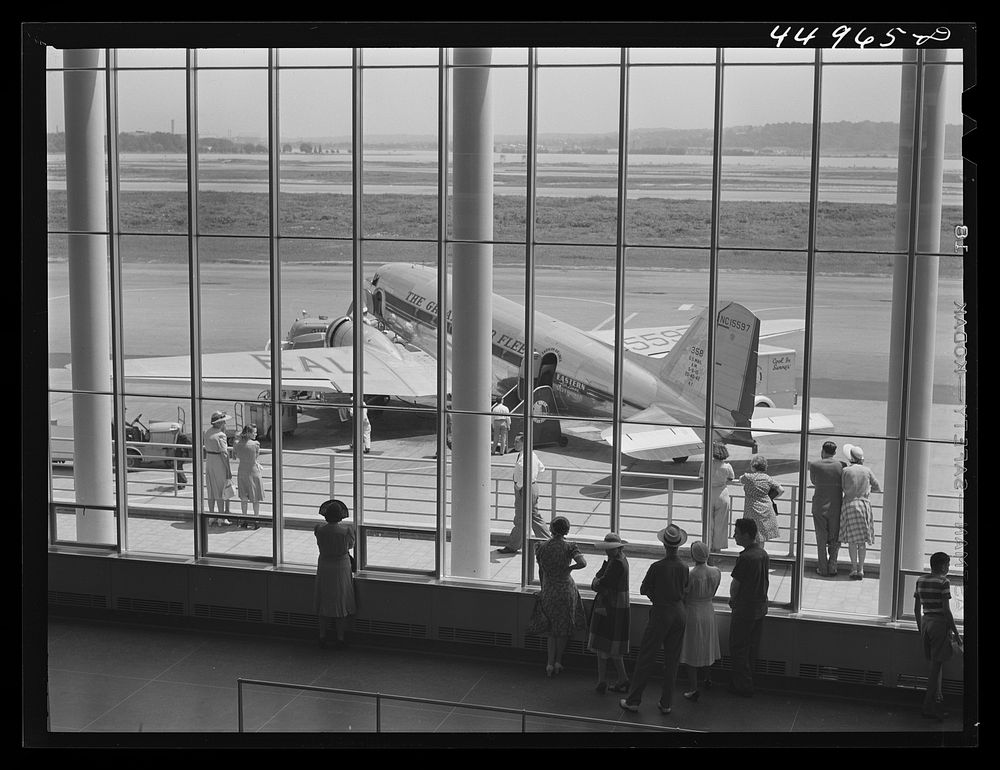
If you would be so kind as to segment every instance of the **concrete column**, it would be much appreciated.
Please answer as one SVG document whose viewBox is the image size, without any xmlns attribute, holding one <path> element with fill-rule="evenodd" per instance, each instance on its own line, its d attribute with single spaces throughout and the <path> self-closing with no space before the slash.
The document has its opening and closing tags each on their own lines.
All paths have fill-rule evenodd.
<svg viewBox="0 0 1000 770">
<path fill-rule="evenodd" d="M 493 239 L 493 124 L 490 74 L 491 48 L 473 48 L 454 51 L 453 97 L 453 238 L 487 242 Z M 454 409 L 486 413 L 490 412 L 492 387 L 492 299 L 493 251 L 491 243 L 456 243 L 453 248 L 452 307 L 452 392 Z M 489 577 L 490 522 L 490 418 L 455 413 L 453 420 L 451 574 L 458 576 L 484 578 Z"/>
<path fill-rule="evenodd" d="M 108 393 L 111 385 L 110 300 L 107 231 L 107 197 L 105 173 L 105 125 L 103 72 L 93 69 L 73 69 L 99 66 L 99 50 L 64 50 L 64 90 L 68 240 L 68 263 L 70 315 L 70 340 L 73 399 L 74 475 L 77 504 L 114 506 L 115 500 L 112 455 L 113 401 Z M 77 513 L 77 537 L 80 542 L 115 543 L 116 530 L 113 512 L 88 510 Z"/>
<path fill-rule="evenodd" d="M 945 121 L 944 66 L 923 66 L 921 133 L 918 180 L 913 185 L 913 141 L 917 79 L 914 66 L 904 66 L 902 78 L 895 248 L 905 254 L 894 259 L 887 422 L 887 435 L 908 438 L 927 438 L 931 436 L 935 335 L 939 258 L 935 256 L 915 256 L 912 268 L 906 252 L 910 251 L 909 236 L 915 231 L 915 251 L 937 253 L 940 249 L 940 238 Z M 896 539 L 896 510 L 901 501 L 903 508 L 899 568 L 920 569 L 926 566 L 924 551 L 930 448 L 926 443 L 908 442 L 904 447 L 890 440 L 886 453 L 879 613 L 888 615 L 892 606 L 892 549 Z M 912 308 L 908 373 L 904 370 L 908 275 L 912 275 Z M 910 221 L 912 189 L 919 190 L 916 229 Z M 928 50 L 924 52 L 928 64 L 943 62 L 945 51 Z M 904 51 L 904 63 L 916 62 L 916 51 Z M 903 478 L 899 479 L 899 451 L 905 451 Z M 902 425 L 900 419 L 905 400 L 906 425 Z"/>
</svg>

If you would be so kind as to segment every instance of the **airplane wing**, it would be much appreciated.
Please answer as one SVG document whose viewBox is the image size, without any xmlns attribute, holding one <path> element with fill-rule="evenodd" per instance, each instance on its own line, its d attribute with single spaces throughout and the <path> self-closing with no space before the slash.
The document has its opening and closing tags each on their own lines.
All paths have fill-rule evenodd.
<svg viewBox="0 0 1000 770">
<path fill-rule="evenodd" d="M 651 358 L 660 358 L 665 356 L 689 326 L 668 326 L 666 327 L 654 327 L 624 329 L 624 345 L 626 349 Z M 775 319 L 777 320 L 761 321 L 759 340 L 764 340 L 804 330 L 804 321 L 800 319 Z M 614 329 L 589 331 L 588 335 L 608 345 L 614 345 Z"/>
<path fill-rule="evenodd" d="M 645 422 L 627 422 L 622 425 L 622 452 L 638 459 L 660 461 L 664 462 L 704 453 L 703 431 L 683 426 Z M 798 441 L 801 428 L 801 413 L 793 409 L 760 408 L 755 410 L 751 422 L 751 433 L 759 449 Z M 663 422 L 671 419 L 670 414 L 658 406 L 653 406 L 629 419 Z M 810 413 L 809 431 L 816 432 L 832 429 L 834 424 L 825 416 L 819 413 Z M 601 432 L 601 436 L 607 443 L 612 443 L 613 431 L 609 428 Z"/>
<path fill-rule="evenodd" d="M 281 389 L 344 393 L 353 392 L 353 350 L 350 346 L 281 350 Z M 377 351 L 366 349 L 364 359 L 364 389 L 366 393 L 409 398 L 432 396 L 437 392 L 436 364 L 431 357 L 423 353 L 408 351 L 398 358 L 380 355 Z M 202 356 L 202 385 L 214 386 L 213 390 L 249 389 L 259 391 L 270 389 L 270 352 L 261 351 L 206 354 Z M 186 356 L 129 359 L 124 363 L 127 386 L 153 386 L 186 383 L 190 380 L 190 359 Z"/>
</svg>

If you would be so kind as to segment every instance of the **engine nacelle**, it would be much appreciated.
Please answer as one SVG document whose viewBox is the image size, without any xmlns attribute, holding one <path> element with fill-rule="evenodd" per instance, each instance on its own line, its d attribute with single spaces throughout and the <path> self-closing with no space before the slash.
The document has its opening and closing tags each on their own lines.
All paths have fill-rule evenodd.
<svg viewBox="0 0 1000 770">
<path fill-rule="evenodd" d="M 328 329 L 332 324 L 327 316 L 309 317 L 304 316 L 296 319 L 292 324 L 282 345 L 283 349 L 293 348 L 297 349 L 321 347 L 327 346 Z"/>
<path fill-rule="evenodd" d="M 353 322 L 350 317 L 345 316 L 330 323 L 326 331 L 326 346 L 330 347 L 353 346 L 354 342 L 353 329 Z"/>
<path fill-rule="evenodd" d="M 295 320 L 290 329 L 283 347 L 296 349 L 320 347 L 351 347 L 354 343 L 354 323 L 350 315 L 331 320 L 327 316 L 311 317 L 303 317 Z M 385 356 L 401 359 L 401 353 L 393 342 L 374 326 L 362 324 L 362 342 L 366 350 L 375 350 Z"/>
</svg>

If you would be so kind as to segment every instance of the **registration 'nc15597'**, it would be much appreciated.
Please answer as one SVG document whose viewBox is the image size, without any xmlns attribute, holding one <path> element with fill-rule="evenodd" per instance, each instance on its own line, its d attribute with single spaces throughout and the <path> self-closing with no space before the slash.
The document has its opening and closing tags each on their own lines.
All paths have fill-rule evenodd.
<svg viewBox="0 0 1000 770">
<path fill-rule="evenodd" d="M 751 325 L 747 322 L 743 321 L 720 314 L 719 319 L 719 326 L 736 331 L 749 331 Z"/>
</svg>

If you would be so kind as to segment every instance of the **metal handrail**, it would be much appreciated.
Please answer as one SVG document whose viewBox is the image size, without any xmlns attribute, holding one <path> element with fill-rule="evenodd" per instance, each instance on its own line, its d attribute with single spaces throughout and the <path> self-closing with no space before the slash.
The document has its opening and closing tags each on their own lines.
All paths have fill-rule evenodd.
<svg viewBox="0 0 1000 770">
<path fill-rule="evenodd" d="M 694 528 L 701 527 L 702 489 L 683 490 L 676 487 L 676 481 L 692 482 L 693 477 L 628 471 L 629 478 L 666 481 L 666 487 L 659 491 L 667 496 L 665 518 L 662 501 L 652 502 L 628 498 L 629 493 L 647 493 L 650 487 L 631 484 L 621 484 L 622 531 L 630 533 L 634 542 L 643 543 L 642 536 L 651 529 L 642 527 L 642 522 L 690 524 Z M 414 496 L 408 491 L 416 487 L 413 483 L 400 483 L 401 478 L 423 477 L 436 484 L 436 461 L 432 459 L 384 456 L 378 459 L 392 462 L 405 461 L 427 469 L 379 469 L 371 459 L 367 460 L 365 470 L 365 486 L 379 491 L 365 495 L 366 514 L 396 514 L 412 521 L 424 518 L 436 526 L 435 500 Z M 348 460 L 343 473 L 353 471 L 353 456 L 308 451 L 287 455 L 282 467 L 284 481 L 316 485 L 316 490 L 305 489 L 301 494 L 318 502 L 306 506 L 285 504 L 285 521 L 318 521 L 316 512 L 319 502 L 330 496 L 335 496 L 338 484 L 353 485 L 353 480 L 337 482 L 338 459 Z M 567 480 L 593 471 L 551 465 L 545 470 L 551 473 L 549 482 L 541 485 L 542 501 L 547 501 L 550 516 L 563 515 L 573 522 L 580 519 L 579 512 L 560 506 L 560 489 L 580 486 L 580 482 Z M 513 491 L 505 489 L 506 477 L 493 477 L 491 481 L 491 521 L 505 523 L 513 520 Z M 798 489 L 793 486 L 789 498 L 779 498 L 779 525 L 788 535 L 788 558 L 794 558 L 794 548 Z M 324 480 L 302 474 L 305 465 L 287 461 L 293 457 L 322 458 L 327 464 L 328 478 Z M 954 537 L 932 536 L 939 530 L 953 530 L 956 525 L 927 522 L 927 544 L 954 545 Z M 190 458 L 156 457 L 170 473 L 175 473 L 180 463 L 190 462 Z M 873 515 L 878 533 L 881 520 L 881 493 L 872 493 Z M 382 520 L 382 516 L 374 516 L 369 523 L 380 528 L 407 527 L 401 523 Z M 730 494 L 731 516 L 740 510 L 739 501 L 743 496 L 734 485 Z M 931 494 L 927 498 L 941 501 L 944 505 L 962 502 L 954 497 Z M 962 511 L 947 507 L 930 510 L 939 514 L 962 515 Z M 867 550 L 874 559 L 880 552 L 880 536 L 876 535 L 876 544 Z M 605 488 L 610 496 L 611 485 L 587 482 L 587 487 L 598 490 Z M 144 447 L 168 448 L 176 445 L 141 442 Z M 584 529 L 606 529 L 608 525 L 603 522 L 600 526 L 588 526 Z M 128 479 L 127 485 L 134 488 L 141 481 Z M 179 489 L 174 484 L 170 497 L 177 498 Z M 309 511 L 304 515 L 291 513 L 303 507 Z M 812 532 L 808 515 L 805 523 L 807 532 Z M 53 437 L 52 442 L 73 442 Z M 654 514 L 646 515 L 646 509 L 655 508 Z M 649 545 L 656 545 L 655 539 L 649 536 Z M 426 514 L 420 510 L 424 504 L 428 507 Z M 586 542 L 586 537 L 578 537 L 578 542 Z M 785 513 L 787 500 L 791 513 Z M 64 452 L 63 457 L 71 457 L 71 452 Z"/>
<path fill-rule="evenodd" d="M 497 706 L 492 706 L 443 700 L 356 690 L 261 680 L 238 678 L 238 732 L 244 733 L 243 687 L 247 685 L 347 695 L 361 697 L 374 698 L 376 702 L 376 733 L 381 733 L 381 704 L 383 700 L 388 700 L 484 711 L 521 715 L 521 732 L 526 733 L 528 717 L 579 722 L 590 724 L 643 729 L 653 731 L 675 733 L 702 733 L 707 731 L 685 728 L 603 719 Z"/>
</svg>

